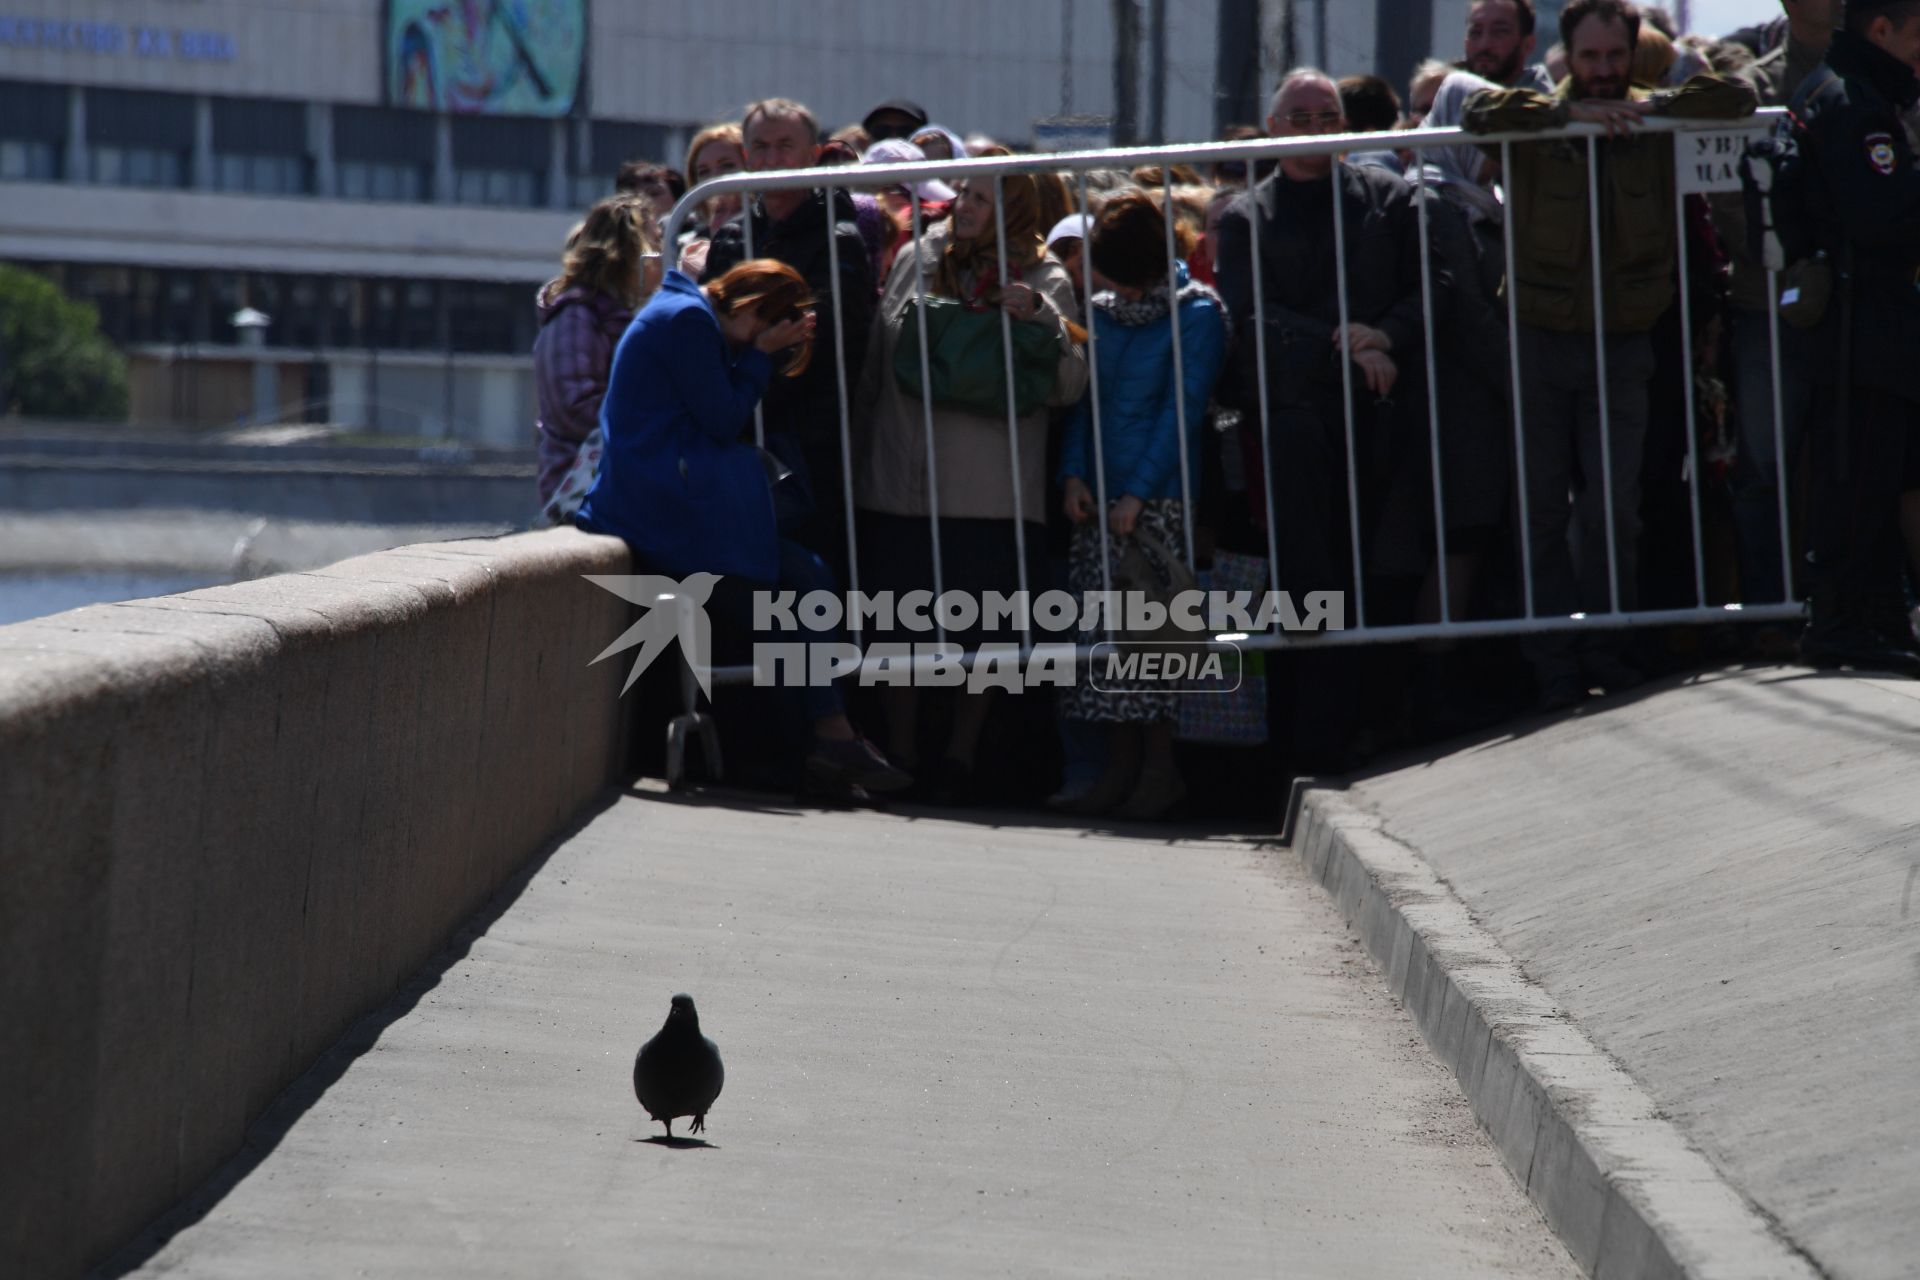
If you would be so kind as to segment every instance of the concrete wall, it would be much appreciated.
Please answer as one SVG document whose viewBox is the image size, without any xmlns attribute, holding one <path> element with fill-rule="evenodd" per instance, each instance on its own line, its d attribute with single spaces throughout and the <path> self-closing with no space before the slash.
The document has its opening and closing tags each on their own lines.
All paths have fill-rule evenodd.
<svg viewBox="0 0 1920 1280">
<path fill-rule="evenodd" d="M 579 575 L 625 572 L 625 547 L 571 530 L 405 548 L 298 574 L 0 627 L 0 1152 L 0 1275 L 63 1276 L 99 1259 L 233 1155 L 259 1112 L 358 1016 L 379 1005 L 583 805 L 619 777 L 624 735 L 620 663 L 587 664 L 627 623 L 627 606 Z"/>
</svg>

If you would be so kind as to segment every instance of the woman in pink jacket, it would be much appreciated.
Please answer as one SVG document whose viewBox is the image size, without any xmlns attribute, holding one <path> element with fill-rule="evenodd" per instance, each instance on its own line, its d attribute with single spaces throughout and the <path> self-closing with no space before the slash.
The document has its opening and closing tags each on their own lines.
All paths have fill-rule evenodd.
<svg viewBox="0 0 1920 1280">
<path fill-rule="evenodd" d="M 599 419 L 615 348 L 639 305 L 659 286 L 661 267 L 651 205 L 641 196 L 621 195 L 597 203 L 569 237 L 561 275 L 542 288 L 537 300 L 540 330 L 533 348 L 537 400 L 538 496 L 543 508 L 535 526 L 569 524 L 596 475 L 603 450 Z"/>
</svg>

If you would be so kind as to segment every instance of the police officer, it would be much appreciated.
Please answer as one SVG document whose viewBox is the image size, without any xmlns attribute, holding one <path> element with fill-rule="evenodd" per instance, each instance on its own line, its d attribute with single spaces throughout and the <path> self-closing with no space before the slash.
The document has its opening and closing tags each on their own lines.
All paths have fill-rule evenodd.
<svg viewBox="0 0 1920 1280">
<path fill-rule="evenodd" d="M 1920 677 L 1920 650 L 1906 613 L 1906 570 L 1920 571 L 1920 162 L 1916 137 L 1920 127 L 1920 0 L 1849 0 L 1845 28 L 1835 34 L 1824 64 L 1796 93 L 1796 113 L 1805 123 L 1806 191 L 1814 224 L 1839 273 L 1826 329 L 1833 341 L 1837 382 L 1831 432 L 1813 442 L 1811 617 L 1801 640 L 1802 658 L 1811 665 L 1897 671 Z"/>
</svg>

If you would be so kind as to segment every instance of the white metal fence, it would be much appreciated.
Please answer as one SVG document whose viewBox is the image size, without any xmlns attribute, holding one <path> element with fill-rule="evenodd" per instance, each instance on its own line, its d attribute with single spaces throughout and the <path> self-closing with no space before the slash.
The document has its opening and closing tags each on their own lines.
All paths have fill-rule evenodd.
<svg viewBox="0 0 1920 1280">
<path fill-rule="evenodd" d="M 936 177 L 948 183 L 992 179 L 1002 277 L 1007 263 L 1003 178 L 1014 173 L 1072 174 L 1081 209 L 1086 207 L 1088 172 L 1160 167 L 1163 189 L 1173 189 L 1173 166 L 1241 161 L 1252 174 L 1258 162 L 1390 148 L 1413 151 L 1466 144 L 1499 149 L 1503 174 L 1512 172 L 1513 148 L 1575 140 L 1586 147 L 1602 462 L 1602 503 L 1606 521 L 1609 609 L 1550 616 L 1537 611 L 1529 523 L 1521 344 L 1510 341 L 1513 468 L 1523 609 L 1516 617 L 1454 618 L 1446 580 L 1448 543 L 1434 326 L 1436 285 L 1426 200 L 1418 200 L 1425 380 L 1433 474 L 1434 553 L 1440 579 L 1438 621 L 1384 626 L 1368 621 L 1352 369 L 1342 371 L 1342 399 L 1352 604 L 1346 628 L 1314 634 L 1287 633 L 1278 627 L 1237 640 L 1243 648 L 1272 649 L 1798 618 L 1802 609 L 1795 603 L 1709 604 L 1703 531 L 1685 199 L 1702 181 L 1676 181 L 1675 210 L 1690 489 L 1694 602 L 1690 607 L 1637 611 L 1622 608 L 1606 378 L 1605 281 L 1599 174 L 1603 128 L 1578 125 L 1539 133 L 1474 135 L 1453 129 L 1297 138 L 735 174 L 700 184 L 677 204 L 664 223 L 668 266 L 677 261 L 679 234 L 698 207 L 714 196 L 791 190 L 862 191 Z M 1254 316 L 1236 340 L 1254 344 L 1268 565 L 1271 590 L 1281 593 L 1281 518 L 1274 499 L 1272 422 L 1260 237 L 1252 234 Z M 842 300 L 835 296 L 833 310 L 848 581 L 839 584 L 848 593 L 860 591 L 850 386 L 859 371 L 846 368 Z M 1028 592 L 1026 524 L 1044 514 L 1022 511 L 1020 424 L 1015 402 L 1011 319 L 1002 311 L 1002 341 L 1007 363 L 1007 425 L 1020 590 Z M 1178 307 L 1170 307 L 1182 501 L 1188 514 L 1185 552 L 1193 568 L 1194 488 L 1186 411 Z M 1085 318 L 1096 513 L 1108 510 L 1102 448 L 1098 337 L 1090 307 Z M 936 600 L 943 591 L 931 377 L 921 378 L 933 553 L 929 570 Z M 1778 474 L 1788 474 L 1780 386 L 1779 285 L 1770 278 L 1768 320 L 1771 338 L 1773 435 Z M 1782 113 L 1773 109 L 1740 121 L 1689 121 L 1649 118 L 1644 130 L 1680 134 L 1763 133 Z M 1331 183 L 1340 325 L 1349 325 L 1347 241 L 1341 182 Z M 1509 333 L 1520 331 L 1513 226 L 1504 219 Z M 1791 583 L 1786 485 L 1778 486 L 1783 580 Z M 830 216 L 826 228 L 835 292 L 840 289 L 839 248 Z M 917 260 L 925 229 L 917 201 L 913 205 L 911 250 Z M 719 682 L 747 682 L 752 667 L 714 668 Z M 1095 294 L 1090 251 L 1080 255 L 1084 298 Z M 1169 286 L 1175 284 L 1174 220 L 1167 217 Z M 918 307 L 921 368 L 927 366 L 926 308 Z M 1111 561 L 1107 523 L 1097 517 L 1104 568 Z M 1691 164 L 1690 150 L 1676 137 L 1677 164 Z M 1419 191 L 1428 185 L 1417 163 L 1409 183 Z M 746 257 L 754 257 L 751 218 L 746 220 Z M 756 437 L 765 443 L 763 414 L 756 412 Z M 924 304 L 926 283 L 923 270 L 915 296 Z"/>
</svg>

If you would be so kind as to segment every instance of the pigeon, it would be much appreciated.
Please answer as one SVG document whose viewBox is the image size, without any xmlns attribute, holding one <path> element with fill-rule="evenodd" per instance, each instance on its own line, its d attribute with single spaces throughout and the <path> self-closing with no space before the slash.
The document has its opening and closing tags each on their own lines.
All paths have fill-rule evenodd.
<svg viewBox="0 0 1920 1280">
<path fill-rule="evenodd" d="M 671 1138 L 674 1118 L 692 1116 L 691 1133 L 704 1133 L 706 1113 L 721 1092 L 725 1072 L 716 1044 L 701 1034 L 697 1012 L 691 995 L 674 994 L 669 1013 L 661 1030 L 640 1048 L 635 1061 L 633 1078 L 636 1097 L 652 1119 L 666 1123 L 666 1137 Z"/>
</svg>

